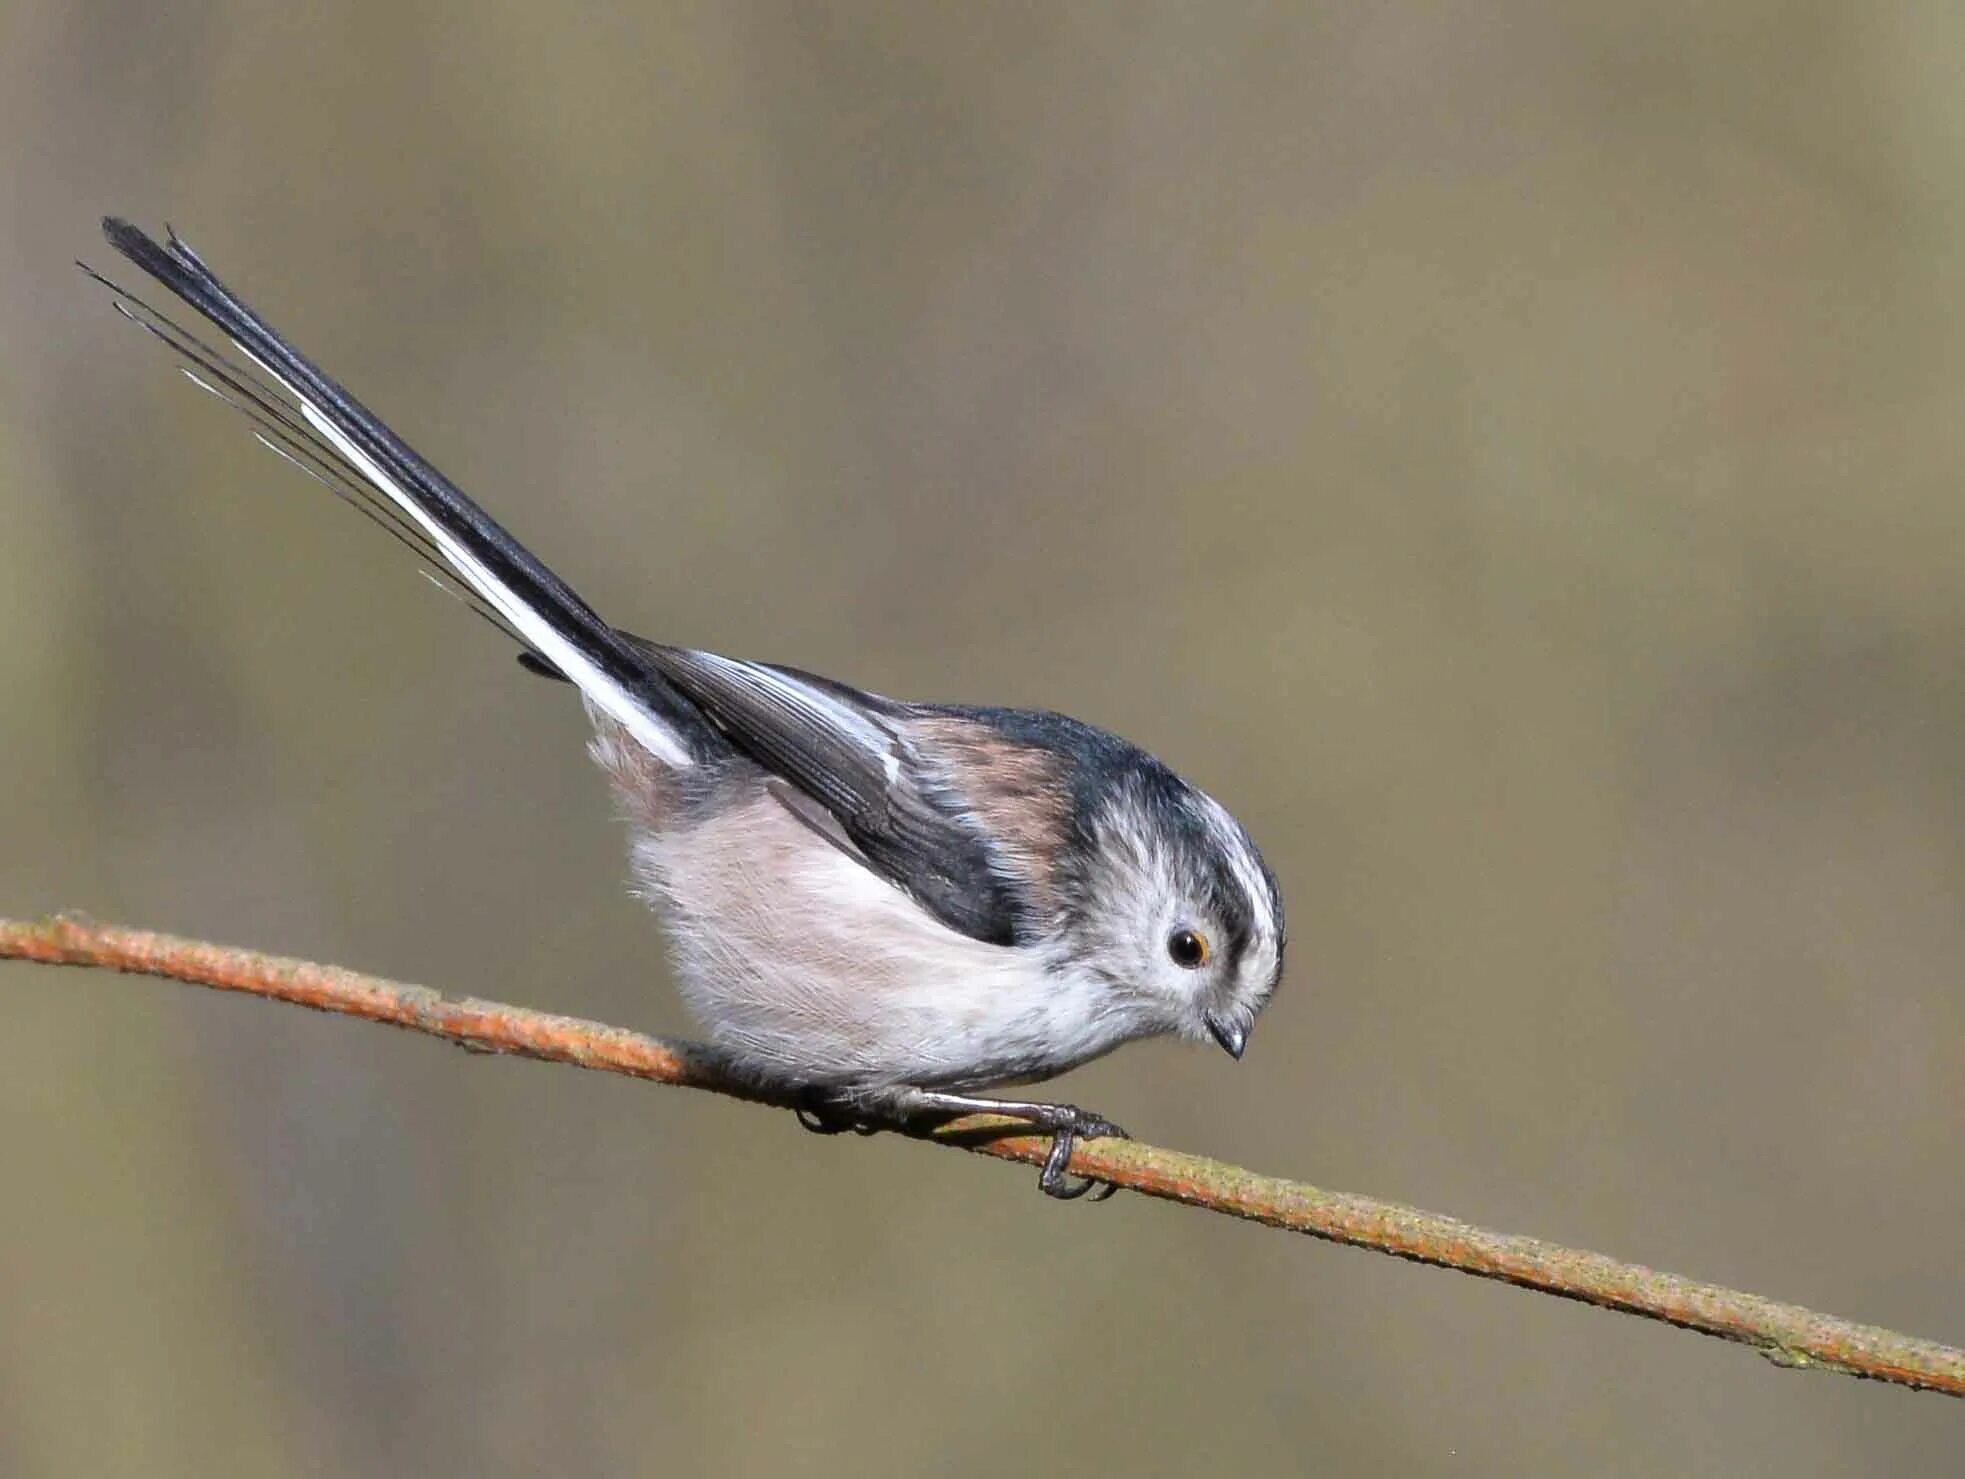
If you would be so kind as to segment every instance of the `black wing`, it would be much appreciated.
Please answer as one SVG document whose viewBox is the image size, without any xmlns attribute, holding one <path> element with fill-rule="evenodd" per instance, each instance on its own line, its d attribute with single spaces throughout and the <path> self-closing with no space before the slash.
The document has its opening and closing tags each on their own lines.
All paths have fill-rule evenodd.
<svg viewBox="0 0 1965 1479">
<path fill-rule="evenodd" d="M 914 707 L 788 666 L 750 662 L 621 634 L 737 748 L 775 776 L 793 793 L 774 791 L 781 803 L 864 866 L 901 889 L 952 930 L 991 944 L 1014 945 L 1023 941 L 1032 911 L 1029 885 L 1010 881 L 1015 867 L 985 840 L 961 785 L 961 763 L 922 755 L 911 735 Z M 565 676 L 535 653 L 519 658 L 527 670 L 561 682 Z"/>
<path fill-rule="evenodd" d="M 902 889 L 949 927 L 977 940 L 1004 945 L 1019 943 L 1028 914 L 1027 891 L 1011 882 L 938 757 L 921 755 L 909 732 L 910 707 L 795 668 L 743 661 L 633 638 L 634 645 L 739 749 L 825 807 L 874 871 Z"/>
</svg>

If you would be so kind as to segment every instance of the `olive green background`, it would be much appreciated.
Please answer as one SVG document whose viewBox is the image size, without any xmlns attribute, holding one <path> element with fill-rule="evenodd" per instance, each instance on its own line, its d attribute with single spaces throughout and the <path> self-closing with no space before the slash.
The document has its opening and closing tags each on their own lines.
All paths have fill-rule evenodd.
<svg viewBox="0 0 1965 1479">
<path fill-rule="evenodd" d="M 0 913 L 71 908 L 662 1031 L 687 1031 L 567 694 L 536 682 L 384 539 L 265 453 L 72 270 L 106 209 L 176 226 L 280 324 L 622 624 L 668 639 L 794 662 L 900 695 L 1064 707 L 1154 748 L 1244 817 L 1283 879 L 1293 931 L 1289 978 L 1239 1067 L 1198 1047 L 1135 1046 L 1060 1086 L 1151 1138 L 1957 1341 L 1963 1339 L 1965 688 L 1965 12 L 1955 4 L 1031 5 L 181 5 L 8 0 L 0 45 Z M 405 1035 L 158 983 L 0 966 L 0 1471 L 9 1474 L 1942 1474 L 1965 1452 L 1965 1410 L 1937 1398 L 1774 1368 L 1745 1351 L 1576 1306 L 1140 1200 L 1057 1207 L 1019 1171 L 897 1142 L 808 1138 L 782 1115 L 562 1069 L 475 1059 Z"/>
</svg>

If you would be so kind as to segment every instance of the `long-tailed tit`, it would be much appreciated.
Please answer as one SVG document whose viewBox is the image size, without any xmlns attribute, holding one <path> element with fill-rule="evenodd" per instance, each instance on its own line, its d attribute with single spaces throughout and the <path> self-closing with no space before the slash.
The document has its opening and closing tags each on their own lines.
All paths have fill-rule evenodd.
<svg viewBox="0 0 1965 1479">
<path fill-rule="evenodd" d="M 479 612 L 519 644 L 524 665 L 577 687 L 596 732 L 591 747 L 630 822 L 633 883 L 664 918 L 681 992 L 731 1071 L 811 1104 L 818 1125 L 930 1122 L 972 1112 L 1004 1113 L 1053 1134 L 1041 1184 L 1053 1196 L 1083 1192 L 1064 1176 L 1075 1138 L 1124 1134 L 1111 1122 L 1070 1105 L 974 1097 L 977 1089 L 1042 1081 L 1135 1039 L 1162 1034 L 1215 1042 L 1237 1059 L 1279 979 L 1285 944 L 1279 888 L 1246 832 L 1219 804 L 1143 751 L 1093 726 L 1050 712 L 895 701 L 796 669 L 664 645 L 615 629 L 455 486 L 274 331 L 171 232 L 162 244 L 114 217 L 103 228 L 114 248 L 214 325 L 243 358 L 221 352 L 108 280 L 120 310 L 172 347 L 192 379 L 250 416 L 260 440 L 450 573 Z"/>
</svg>

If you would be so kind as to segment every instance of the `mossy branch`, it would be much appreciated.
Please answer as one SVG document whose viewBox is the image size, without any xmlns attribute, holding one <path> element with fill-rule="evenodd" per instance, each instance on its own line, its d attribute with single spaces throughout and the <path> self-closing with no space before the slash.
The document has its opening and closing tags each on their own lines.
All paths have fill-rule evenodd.
<svg viewBox="0 0 1965 1479">
<path fill-rule="evenodd" d="M 1491 1232 L 1438 1214 L 1260 1174 L 1194 1155 L 1129 1141 L 1102 1140 L 1079 1144 L 1069 1167 L 1076 1174 L 1144 1194 L 1640 1316 L 1755 1348 L 1781 1367 L 1822 1369 L 1965 1397 L 1965 1351 L 1531 1238 Z M 728 1078 L 705 1048 L 594 1023 L 406 985 L 333 967 L 63 916 L 31 922 L 0 921 L 0 957 L 151 975 L 382 1022 L 431 1035 L 475 1051 L 560 1062 L 789 1108 L 788 1099 Z M 1016 1121 L 972 1116 L 919 1137 L 1012 1161 L 1041 1164 L 1049 1140 L 1021 1132 Z"/>
</svg>

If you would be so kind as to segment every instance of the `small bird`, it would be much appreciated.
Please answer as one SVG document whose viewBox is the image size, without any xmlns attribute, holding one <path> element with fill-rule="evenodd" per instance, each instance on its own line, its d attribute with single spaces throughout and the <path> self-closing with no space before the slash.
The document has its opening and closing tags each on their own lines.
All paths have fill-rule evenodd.
<svg viewBox="0 0 1965 1479">
<path fill-rule="evenodd" d="M 595 732 L 590 748 L 630 825 L 633 888 L 662 916 L 680 990 L 729 1072 L 799 1102 L 809 1129 L 918 1127 L 977 1112 L 1007 1115 L 1052 1135 L 1039 1186 L 1054 1197 L 1080 1196 L 1094 1184 L 1066 1175 L 1076 1140 L 1125 1134 L 1108 1119 L 1068 1104 L 977 1096 L 976 1090 L 1041 1082 L 1136 1039 L 1168 1034 L 1216 1043 L 1237 1060 L 1282 974 L 1286 926 L 1278 884 L 1247 833 L 1222 806 L 1137 746 L 1056 712 L 891 700 L 796 668 L 661 644 L 611 626 L 515 538 L 239 299 L 173 231 L 161 242 L 113 216 L 102 227 L 113 248 L 218 329 L 240 357 L 216 348 L 86 265 L 123 314 L 171 347 L 189 378 L 249 416 L 259 441 L 367 515 L 461 586 L 457 593 L 518 645 L 523 666 L 576 687 Z"/>
</svg>

